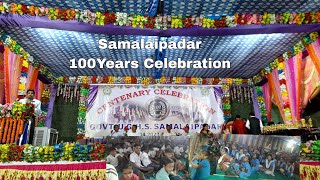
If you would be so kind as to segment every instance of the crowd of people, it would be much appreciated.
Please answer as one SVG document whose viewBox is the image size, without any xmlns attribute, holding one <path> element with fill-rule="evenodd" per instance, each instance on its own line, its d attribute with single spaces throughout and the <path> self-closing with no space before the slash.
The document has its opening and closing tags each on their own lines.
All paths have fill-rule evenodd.
<svg viewBox="0 0 320 180">
<path fill-rule="evenodd" d="M 119 179 L 124 180 L 140 179 L 138 180 L 149 179 L 163 180 L 170 179 L 185 179 L 188 175 L 188 147 L 189 143 L 188 138 L 177 138 L 173 140 L 165 139 L 158 137 L 154 137 L 150 139 L 146 137 L 118 137 L 109 141 L 108 146 L 109 151 L 106 160 L 110 167 L 114 167 L 118 174 L 122 174 Z"/>
<path fill-rule="evenodd" d="M 198 149 L 197 153 L 190 163 L 195 171 L 192 180 L 199 180 L 204 179 L 218 172 L 217 169 L 229 176 L 236 176 L 240 178 L 246 179 L 257 173 L 275 176 L 277 172 L 288 178 L 292 178 L 296 172 L 297 175 L 299 159 L 298 152 L 294 154 L 280 150 L 271 150 L 271 144 L 265 147 L 257 148 L 259 147 L 249 147 L 246 145 L 241 145 L 236 142 L 225 143 L 225 142 L 212 137 L 208 145 L 203 145 Z"/>
</svg>

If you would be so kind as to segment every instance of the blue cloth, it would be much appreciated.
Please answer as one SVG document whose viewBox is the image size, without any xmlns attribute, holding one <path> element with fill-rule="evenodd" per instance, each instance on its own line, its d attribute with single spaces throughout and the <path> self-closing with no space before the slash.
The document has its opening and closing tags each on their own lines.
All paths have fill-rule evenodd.
<svg viewBox="0 0 320 180">
<path fill-rule="evenodd" d="M 249 163 L 250 162 L 243 162 L 242 164 L 241 162 L 241 167 L 245 169 L 245 171 L 241 171 L 239 175 L 240 178 L 246 178 L 250 176 L 252 171 L 251 167 Z"/>
<path fill-rule="evenodd" d="M 254 173 L 258 172 L 260 167 L 259 164 L 260 166 L 260 161 L 257 159 L 253 159 L 251 160 L 251 164 L 252 168 L 251 166 L 251 172 Z"/>
<path fill-rule="evenodd" d="M 27 144 L 28 134 L 28 129 L 29 125 L 28 122 L 25 122 L 24 125 L 23 134 L 20 136 L 19 140 L 19 142 L 22 135 L 23 140 L 22 138 L 22 140 L 21 145 Z"/>
<path fill-rule="evenodd" d="M 294 170 L 293 165 L 290 165 L 286 174 L 286 175 L 290 177 L 293 176 L 293 168 Z"/>
<path fill-rule="evenodd" d="M 236 155 L 238 151 L 239 150 L 231 150 L 229 154 L 229 156 L 233 157 L 233 159 Z"/>
<path fill-rule="evenodd" d="M 202 165 L 202 167 L 198 169 L 196 169 L 195 176 L 191 179 L 194 180 L 204 180 L 210 176 L 210 164 L 209 160 L 205 159 L 204 160 L 200 160 L 198 164 L 201 165 Z"/>
</svg>

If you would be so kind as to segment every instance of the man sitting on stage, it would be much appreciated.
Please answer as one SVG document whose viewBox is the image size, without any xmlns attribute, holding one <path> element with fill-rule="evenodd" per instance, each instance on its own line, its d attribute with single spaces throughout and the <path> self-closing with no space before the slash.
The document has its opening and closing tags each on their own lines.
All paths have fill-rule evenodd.
<svg viewBox="0 0 320 180">
<path fill-rule="evenodd" d="M 30 89 L 26 91 L 28 92 L 27 93 L 24 99 L 19 100 L 22 104 L 26 104 L 29 103 L 34 105 L 34 114 L 32 120 L 31 118 L 31 123 L 30 128 L 28 144 L 32 144 L 34 132 L 35 126 L 35 116 L 40 116 L 41 114 L 41 101 L 34 99 L 35 91 L 31 89 Z"/>
</svg>

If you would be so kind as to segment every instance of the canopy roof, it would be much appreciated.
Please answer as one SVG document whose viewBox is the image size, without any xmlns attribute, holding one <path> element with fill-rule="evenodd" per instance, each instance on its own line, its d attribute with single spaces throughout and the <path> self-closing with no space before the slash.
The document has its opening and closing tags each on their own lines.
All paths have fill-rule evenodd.
<svg viewBox="0 0 320 180">
<path fill-rule="evenodd" d="M 143 62 L 146 58 L 156 58 L 157 54 L 155 50 L 144 49 L 140 50 L 117 50 L 99 49 L 98 44 L 99 39 L 106 39 L 110 41 L 136 41 L 142 39 L 150 41 L 164 38 L 168 41 L 179 41 L 184 34 L 187 41 L 202 41 L 201 50 L 164 50 L 164 56 L 171 60 L 201 60 L 210 58 L 221 61 L 231 61 L 231 69 L 161 69 L 161 76 L 206 77 L 213 77 L 250 78 L 258 73 L 271 62 L 286 51 L 310 32 L 320 31 L 320 23 L 299 25 L 282 24 L 240 26 L 220 29 L 190 28 L 161 30 L 149 29 L 140 29 L 129 27 L 117 27 L 113 25 L 100 26 L 72 21 L 50 20 L 45 17 L 39 17 L 24 15 L 7 15 L 0 15 L 1 31 L 7 34 L 17 41 L 22 47 L 50 70 L 56 76 L 137 76 L 150 77 L 155 75 L 156 69 L 147 69 L 142 66 Z M 191 1 L 187 0 L 181 1 L 165 0 L 161 8 L 164 15 L 198 16 L 202 15 L 214 19 L 230 15 L 250 13 L 293 13 L 316 12 L 320 10 L 320 1 L 302 0 L 284 0 L 280 1 L 274 0 L 263 1 L 259 0 L 205 0 Z M 120 1 L 108 0 L 110 1 L 96 0 L 81 1 L 45 0 L 23 0 L 18 2 L 30 6 L 67 9 L 76 9 L 109 12 L 125 12 L 129 14 L 134 14 L 154 16 L 160 1 L 154 0 Z M 137 60 L 141 63 L 138 69 L 102 69 L 98 68 L 70 69 L 70 59 L 106 58 L 110 60 Z M 4 0 L 3 2 L 11 3 L 16 1 Z"/>
</svg>

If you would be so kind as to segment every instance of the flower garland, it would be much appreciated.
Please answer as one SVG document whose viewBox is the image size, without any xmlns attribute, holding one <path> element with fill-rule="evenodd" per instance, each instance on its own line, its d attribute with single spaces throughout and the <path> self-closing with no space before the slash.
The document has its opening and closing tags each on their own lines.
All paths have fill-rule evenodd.
<svg viewBox="0 0 320 180">
<path fill-rule="evenodd" d="M 222 100 L 223 102 L 223 108 L 224 116 L 224 120 L 227 121 L 231 118 L 231 111 L 230 94 L 230 86 L 226 84 L 224 84 L 223 86 L 222 84 L 223 96 Z"/>
<path fill-rule="evenodd" d="M 20 55 L 22 60 L 23 60 L 23 65 L 21 73 L 19 88 L 19 95 L 22 93 L 23 85 L 25 85 L 26 81 L 27 80 L 23 77 L 27 77 L 27 72 L 25 68 L 28 68 L 28 65 L 31 65 L 39 70 L 40 73 L 45 76 L 49 79 L 52 80 L 54 79 L 53 75 L 46 67 L 42 65 L 36 60 L 27 52 L 14 40 L 8 35 L 4 34 L 1 34 L 0 37 L 0 45 L 2 41 L 3 46 L 4 45 L 8 47 L 9 47 L 10 50 L 16 54 Z M 1 10 L 1 1 L 0 3 L 0 12 Z M 20 86 L 21 83 L 21 88 Z"/>
<path fill-rule="evenodd" d="M 6 162 L 17 161 L 36 162 L 40 162 L 65 161 L 95 161 L 104 160 L 106 155 L 106 145 L 98 143 L 85 145 L 81 145 L 77 143 L 71 143 L 57 144 L 53 146 L 34 146 L 27 144 L 20 146 L 13 144 L 0 144 L 0 163 Z"/>
<path fill-rule="evenodd" d="M 21 135 L 23 131 L 23 126 L 24 122 L 22 119 L 18 119 L 9 117 L 10 118 L 1 118 L 0 121 L 0 126 L 1 124 L 0 131 L 0 143 L 12 143 L 17 142 L 19 135 Z"/>
<path fill-rule="evenodd" d="M 21 58 L 22 62 L 22 66 L 20 79 L 18 87 L 18 95 L 21 96 L 19 95 L 23 95 L 25 94 L 27 81 L 29 64 L 25 59 Z"/>
<path fill-rule="evenodd" d="M 44 89 L 41 96 L 41 112 L 42 110 L 41 116 L 38 116 L 36 120 L 36 126 L 39 127 L 45 127 L 45 123 L 48 110 L 48 106 L 51 94 L 50 95 L 51 85 L 44 85 Z"/>
<path fill-rule="evenodd" d="M 51 20 L 61 20 L 65 21 L 72 20 L 103 26 L 111 23 L 118 26 L 128 26 L 153 29 L 153 28 L 166 30 L 170 24 L 172 28 L 187 28 L 195 26 L 206 28 L 220 28 L 233 27 L 237 25 L 268 24 L 311 24 L 320 22 L 320 12 L 292 13 L 285 13 L 273 14 L 269 13 L 257 14 L 238 14 L 231 16 L 222 16 L 214 20 L 208 17 L 199 16 L 201 17 L 191 16 L 192 17 L 171 16 L 156 16 L 156 21 L 148 21 L 149 16 L 143 16 L 134 14 L 129 16 L 127 13 L 116 12 L 118 13 L 108 12 L 92 12 L 88 10 L 81 10 L 65 9 L 42 7 L 28 6 L 23 4 L 0 2 L 0 13 L 5 14 L 14 14 L 36 16 L 46 16 Z"/>
<path fill-rule="evenodd" d="M 256 86 L 257 95 L 257 99 L 260 112 L 261 118 L 262 121 L 264 122 L 268 122 L 267 113 L 265 102 L 263 95 L 263 92 L 261 87 L 260 86 Z"/>
<path fill-rule="evenodd" d="M 313 32 L 309 34 L 300 41 L 297 43 L 286 52 L 274 60 L 273 62 L 269 63 L 267 67 L 265 68 L 258 74 L 253 77 L 253 82 L 256 83 L 260 82 L 264 77 L 266 75 L 270 73 L 279 66 L 279 63 L 286 61 L 300 52 L 305 49 L 306 46 L 312 43 L 317 40 L 319 36 L 318 32 Z"/>
<path fill-rule="evenodd" d="M 86 104 L 87 98 L 89 94 L 89 88 L 85 86 L 84 86 L 80 88 L 80 92 L 79 109 L 78 115 L 77 130 L 77 134 L 80 135 L 85 133 L 85 127 L 86 113 L 87 109 Z"/>
<path fill-rule="evenodd" d="M 289 97 L 287 89 L 285 74 L 284 69 L 284 64 L 282 61 L 280 64 L 279 62 L 278 69 L 279 79 L 280 85 L 280 89 L 283 102 L 283 106 L 284 110 L 285 120 L 290 122 L 291 120 L 292 122 L 292 117 L 290 107 Z"/>
<path fill-rule="evenodd" d="M 181 84 L 204 85 L 221 85 L 227 83 L 231 85 L 233 84 L 238 85 L 253 85 L 253 84 L 251 79 L 247 79 L 235 78 L 237 79 L 229 78 L 203 78 L 191 77 L 193 78 L 187 77 L 163 77 L 156 79 L 153 77 L 139 77 L 127 76 L 123 77 L 105 76 L 73 76 L 75 77 L 68 76 L 60 77 L 56 78 L 54 82 L 57 84 L 80 84 L 84 85 L 89 84 L 97 84 L 101 83 L 108 84 L 142 84 L 146 85 L 153 84 Z"/>
</svg>

